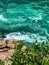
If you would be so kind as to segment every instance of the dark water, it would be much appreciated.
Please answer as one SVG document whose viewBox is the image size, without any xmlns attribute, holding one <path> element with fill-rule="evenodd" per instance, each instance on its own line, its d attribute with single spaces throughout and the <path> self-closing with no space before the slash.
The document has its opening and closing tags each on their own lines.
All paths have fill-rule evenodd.
<svg viewBox="0 0 49 65">
<path fill-rule="evenodd" d="M 29 40 L 30 42 L 37 39 L 38 40 L 45 40 L 46 38 L 44 37 L 48 36 L 49 38 L 49 0 L 6 0 L 8 1 L 4 0 L 0 0 L 0 33 L 3 33 L 1 34 L 6 33 L 7 33 L 6 38 L 11 38 L 11 37 L 21 40 L 19 39 L 24 40 L 28 42 Z"/>
</svg>

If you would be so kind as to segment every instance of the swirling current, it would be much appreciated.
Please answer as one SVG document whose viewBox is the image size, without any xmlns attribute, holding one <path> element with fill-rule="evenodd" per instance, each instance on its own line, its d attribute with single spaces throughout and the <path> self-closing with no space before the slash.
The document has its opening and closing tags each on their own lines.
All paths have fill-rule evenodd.
<svg viewBox="0 0 49 65">
<path fill-rule="evenodd" d="M 6 32 L 6 38 L 13 38 L 11 37 L 21 40 L 25 40 L 27 42 L 32 42 L 32 41 L 37 39 L 38 40 L 45 40 L 47 36 L 48 38 L 49 36 L 49 0 L 25 0 L 27 1 L 23 0 L 6 0 L 8 1 L 2 0 L 4 1 L 0 0 L 0 33 L 4 34 L 3 33 L 5 34 Z"/>
</svg>

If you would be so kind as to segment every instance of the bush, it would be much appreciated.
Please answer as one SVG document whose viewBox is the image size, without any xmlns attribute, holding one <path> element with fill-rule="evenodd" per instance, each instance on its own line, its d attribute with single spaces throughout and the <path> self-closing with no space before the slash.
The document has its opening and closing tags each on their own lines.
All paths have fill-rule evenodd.
<svg viewBox="0 0 49 65">
<path fill-rule="evenodd" d="M 26 46 L 26 48 L 23 52 L 22 49 L 22 47 L 26 45 L 21 41 L 22 42 L 18 43 L 20 44 L 15 47 L 15 52 L 11 58 L 9 59 L 12 61 L 12 65 L 49 65 L 49 45 L 48 47 L 49 42 L 46 42 L 46 45 L 44 42 L 40 42 L 42 43 L 36 41 L 35 43 L 29 46 Z"/>
<path fill-rule="evenodd" d="M 3 60 L 0 60 L 0 65 L 5 65 Z"/>
</svg>

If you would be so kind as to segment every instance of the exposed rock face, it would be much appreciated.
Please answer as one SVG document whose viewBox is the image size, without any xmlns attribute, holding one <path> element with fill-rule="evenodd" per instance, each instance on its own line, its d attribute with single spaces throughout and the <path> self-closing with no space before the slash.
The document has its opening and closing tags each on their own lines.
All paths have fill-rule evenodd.
<svg viewBox="0 0 49 65">
<path fill-rule="evenodd" d="M 4 45 L 5 44 L 5 40 L 1 38 L 0 39 L 0 46 Z"/>
<path fill-rule="evenodd" d="M 16 41 L 13 39 L 9 39 L 11 40 L 5 40 L 5 42 L 7 46 L 7 47 L 14 48 L 15 46 L 14 42 Z"/>
<path fill-rule="evenodd" d="M 0 53 L 0 58 L 1 60 L 5 60 L 9 58 L 10 58 L 11 55 L 13 55 L 14 51 L 13 49 L 8 49 L 7 51 L 1 52 Z"/>
<path fill-rule="evenodd" d="M 1 38 L 0 41 L 0 49 L 6 47 L 14 48 L 15 44 L 16 42 L 17 44 L 17 40 L 13 39 L 5 40 Z"/>
<path fill-rule="evenodd" d="M 5 40 L 1 38 L 0 39 L 0 48 L 4 47 L 6 44 L 5 45 Z"/>
<path fill-rule="evenodd" d="M 14 51 L 13 49 L 15 46 L 15 42 L 17 45 L 17 40 L 13 39 L 6 40 L 2 39 L 0 39 L 0 59 L 4 60 L 12 55 L 13 55 Z"/>
<path fill-rule="evenodd" d="M 0 58 L 1 60 L 5 60 L 5 65 L 9 65 L 7 64 L 12 63 L 8 61 L 8 58 L 12 56 L 14 52 L 14 49 L 13 49 L 15 46 L 15 42 L 17 46 L 18 42 L 18 41 L 14 39 L 5 40 L 1 38 L 0 41 Z"/>
</svg>

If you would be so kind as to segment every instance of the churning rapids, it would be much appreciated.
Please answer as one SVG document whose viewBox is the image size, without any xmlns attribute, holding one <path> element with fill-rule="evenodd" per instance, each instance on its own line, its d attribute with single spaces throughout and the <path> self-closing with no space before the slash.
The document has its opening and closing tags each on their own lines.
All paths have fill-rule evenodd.
<svg viewBox="0 0 49 65">
<path fill-rule="evenodd" d="M 34 1 L 36 2 L 32 1 L 28 1 L 28 0 L 23 2 L 23 0 L 22 1 L 18 0 L 14 1 L 16 0 L 11 0 L 11 3 L 10 0 L 6 1 L 8 2 L 4 2 L 0 1 L 0 33 L 5 34 L 6 34 L 6 38 L 4 39 L 14 38 L 20 40 L 24 40 L 26 42 L 32 42 L 36 40 L 41 41 L 46 41 L 46 37 L 49 37 L 49 1 L 48 0 L 46 1 L 47 0 L 43 1 Z"/>
</svg>

